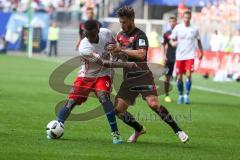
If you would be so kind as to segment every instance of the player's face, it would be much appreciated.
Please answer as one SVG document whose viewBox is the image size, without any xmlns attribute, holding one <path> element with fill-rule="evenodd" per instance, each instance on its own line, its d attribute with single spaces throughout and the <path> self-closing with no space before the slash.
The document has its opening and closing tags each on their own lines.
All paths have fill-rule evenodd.
<svg viewBox="0 0 240 160">
<path fill-rule="evenodd" d="M 88 39 L 90 43 L 97 43 L 98 39 L 99 28 L 94 29 L 89 31 L 86 31 L 86 36 Z"/>
<path fill-rule="evenodd" d="M 133 27 L 134 27 L 134 19 L 132 19 L 125 17 L 119 17 L 119 20 L 122 30 L 127 33 L 132 31 Z"/>
<path fill-rule="evenodd" d="M 183 19 L 185 24 L 188 25 L 190 24 L 191 19 L 191 15 L 189 14 L 184 14 L 184 15 Z"/>
<path fill-rule="evenodd" d="M 169 22 L 169 24 L 172 30 L 177 24 L 177 20 L 175 19 L 170 19 Z"/>
</svg>

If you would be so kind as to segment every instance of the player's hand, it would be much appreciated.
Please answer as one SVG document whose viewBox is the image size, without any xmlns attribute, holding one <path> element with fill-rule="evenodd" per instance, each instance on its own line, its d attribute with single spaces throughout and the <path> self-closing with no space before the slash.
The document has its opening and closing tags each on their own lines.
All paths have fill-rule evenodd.
<svg viewBox="0 0 240 160">
<path fill-rule="evenodd" d="M 115 55 L 119 53 L 120 51 L 121 53 L 121 48 L 116 44 L 108 44 L 106 48 L 107 50 L 107 51 L 111 52 L 112 55 Z"/>
<path fill-rule="evenodd" d="M 199 60 L 202 60 L 203 59 L 203 55 L 202 53 L 199 57 Z"/>
<path fill-rule="evenodd" d="M 111 43 L 107 45 L 106 48 L 107 51 L 112 51 L 116 48 L 116 44 L 115 43 Z"/>
<path fill-rule="evenodd" d="M 177 47 L 178 43 L 178 41 L 176 40 L 172 40 L 170 41 L 172 46 L 175 47 Z"/>
<path fill-rule="evenodd" d="M 110 54 L 108 52 L 104 52 L 101 57 L 102 59 L 109 60 L 110 58 Z"/>
</svg>

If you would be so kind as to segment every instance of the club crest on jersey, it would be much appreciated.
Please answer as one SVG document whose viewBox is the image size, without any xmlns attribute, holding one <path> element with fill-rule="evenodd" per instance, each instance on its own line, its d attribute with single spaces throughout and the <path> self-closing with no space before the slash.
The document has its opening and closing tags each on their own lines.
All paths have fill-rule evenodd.
<svg viewBox="0 0 240 160">
<path fill-rule="evenodd" d="M 146 46 L 146 41 L 143 39 L 139 39 L 139 46 Z"/>
</svg>

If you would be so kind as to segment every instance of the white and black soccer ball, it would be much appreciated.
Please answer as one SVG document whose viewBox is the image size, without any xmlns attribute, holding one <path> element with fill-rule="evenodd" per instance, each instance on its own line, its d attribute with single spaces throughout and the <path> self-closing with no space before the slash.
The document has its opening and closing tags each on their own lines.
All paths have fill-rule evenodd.
<svg viewBox="0 0 240 160">
<path fill-rule="evenodd" d="M 52 120 L 52 121 L 48 123 L 46 130 L 47 136 L 47 138 L 52 139 L 57 139 L 61 137 L 62 135 L 63 137 L 64 131 L 64 124 L 56 120 Z"/>
</svg>

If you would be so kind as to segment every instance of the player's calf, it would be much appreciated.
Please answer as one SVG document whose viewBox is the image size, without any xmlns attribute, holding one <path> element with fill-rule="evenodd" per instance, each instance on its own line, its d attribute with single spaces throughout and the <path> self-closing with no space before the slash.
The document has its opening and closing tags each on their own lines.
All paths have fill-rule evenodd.
<svg viewBox="0 0 240 160">
<path fill-rule="evenodd" d="M 64 106 L 60 109 L 56 118 L 58 121 L 64 124 L 64 123 L 69 116 L 71 112 L 71 110 L 75 107 L 76 103 L 76 101 L 74 100 L 69 99 L 66 103 L 65 106 Z"/>
<path fill-rule="evenodd" d="M 109 93 L 107 93 L 103 91 L 99 91 L 98 93 L 97 91 L 97 95 L 101 104 L 103 105 L 103 108 L 108 120 L 111 130 L 113 138 L 113 144 L 117 144 L 122 143 L 122 140 L 119 132 L 118 129 L 115 115 L 116 115 L 113 104 L 112 103 L 108 94 Z"/>
</svg>

